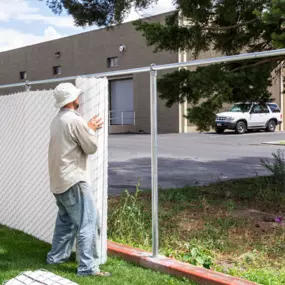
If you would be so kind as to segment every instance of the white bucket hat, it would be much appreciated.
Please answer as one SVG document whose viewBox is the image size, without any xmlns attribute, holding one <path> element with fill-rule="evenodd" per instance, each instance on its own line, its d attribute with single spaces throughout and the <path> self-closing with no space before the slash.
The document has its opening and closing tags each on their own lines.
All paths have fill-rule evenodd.
<svg viewBox="0 0 285 285">
<path fill-rule="evenodd" d="M 69 83 L 61 83 L 55 88 L 53 94 L 56 101 L 55 106 L 57 108 L 61 108 L 65 106 L 65 105 L 74 101 L 78 98 L 81 92 L 81 90 L 75 87 L 73 84 Z"/>
</svg>

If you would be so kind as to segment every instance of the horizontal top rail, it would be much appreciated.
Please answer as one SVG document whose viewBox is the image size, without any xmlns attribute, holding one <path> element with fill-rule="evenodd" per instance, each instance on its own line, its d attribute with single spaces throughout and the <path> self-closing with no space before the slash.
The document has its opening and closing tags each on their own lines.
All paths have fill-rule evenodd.
<svg viewBox="0 0 285 285">
<path fill-rule="evenodd" d="M 10 84 L 0 85 L 0 89 L 16 87 L 20 87 L 30 85 L 43 84 L 60 82 L 65 81 L 69 81 L 77 79 L 79 77 L 87 77 L 85 78 L 92 77 L 101 77 L 116 76 L 127 75 L 146 72 L 150 71 L 150 67 L 140 67 L 142 68 L 137 68 L 122 70 L 113 71 L 100 73 L 88 74 L 84 75 L 80 75 L 65 77 L 42 80 L 30 81 Z"/>
<path fill-rule="evenodd" d="M 154 66 L 153 69 L 158 71 L 161 70 L 171 69 L 184 67 L 197 66 L 218 63 L 235 62 L 244 60 L 255 59 L 273 57 L 278 56 L 285 55 L 285 49 L 277 49 L 279 50 L 275 50 L 259 52 L 243 54 L 234 55 L 230 56 L 224 56 L 212 58 L 200 59 L 184 62 L 170 64 L 158 65 Z"/>
<path fill-rule="evenodd" d="M 216 63 L 233 62 L 252 59 L 265 58 L 278 56 L 285 55 L 285 49 L 279 49 L 277 50 L 266 51 L 260 52 L 250 53 L 227 56 L 216 57 L 214 58 L 200 59 L 184 62 L 167 64 L 159 65 L 152 65 L 148 67 L 143 67 L 130 69 L 120 70 L 98 73 L 84 75 L 80 75 L 67 77 L 56 78 L 43 80 L 30 81 L 17 83 L 0 85 L 0 89 L 25 86 L 40 84 L 43 84 L 74 80 L 79 77 L 102 77 L 115 76 L 128 75 L 147 72 L 154 70 L 158 71 L 163 70 L 179 68 L 183 67 L 198 66 L 212 64 Z"/>
</svg>

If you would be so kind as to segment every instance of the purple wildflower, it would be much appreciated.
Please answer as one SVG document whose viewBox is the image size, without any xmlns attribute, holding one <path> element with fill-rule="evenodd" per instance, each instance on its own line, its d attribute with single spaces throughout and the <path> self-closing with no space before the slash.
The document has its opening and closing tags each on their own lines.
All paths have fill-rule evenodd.
<svg viewBox="0 0 285 285">
<path fill-rule="evenodd" d="M 283 217 L 277 217 L 273 220 L 277 223 L 281 223 L 284 219 Z"/>
</svg>

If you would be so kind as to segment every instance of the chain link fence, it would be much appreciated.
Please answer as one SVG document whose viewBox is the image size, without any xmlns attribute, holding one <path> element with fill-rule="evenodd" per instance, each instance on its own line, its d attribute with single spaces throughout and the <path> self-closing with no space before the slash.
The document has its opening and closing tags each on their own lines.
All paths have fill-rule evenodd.
<svg viewBox="0 0 285 285">
<path fill-rule="evenodd" d="M 0 218 L 0 224 L 22 231 L 47 242 L 51 242 L 52 238 L 57 210 L 54 197 L 50 191 L 48 168 L 48 148 L 50 133 L 49 127 L 53 117 L 57 114 L 58 110 L 54 108 L 54 101 L 52 89 L 45 91 L 31 91 L 21 92 L 0 97 L 0 102 L 2 109 L 0 120 Z M 99 242 L 99 249 L 102 264 L 106 261 L 107 245 L 107 197 L 108 125 L 108 80 L 104 78 L 76 78 L 76 86 L 84 92 L 80 96 L 80 107 L 79 112 L 86 121 L 97 115 L 102 118 L 106 126 L 97 132 L 98 152 L 90 157 L 89 162 L 89 181 L 92 186 L 95 202 L 98 210 L 100 231 Z"/>
</svg>

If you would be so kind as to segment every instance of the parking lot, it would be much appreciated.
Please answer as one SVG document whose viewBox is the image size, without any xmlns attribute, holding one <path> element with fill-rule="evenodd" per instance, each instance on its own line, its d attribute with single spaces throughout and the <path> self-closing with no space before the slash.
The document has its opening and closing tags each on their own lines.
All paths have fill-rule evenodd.
<svg viewBox="0 0 285 285">
<path fill-rule="evenodd" d="M 271 158 L 272 153 L 284 146 L 264 145 L 263 142 L 285 140 L 285 133 L 280 132 L 272 133 L 259 132 L 240 135 L 229 133 L 220 135 L 207 133 L 203 134 L 196 133 L 186 134 L 173 134 L 159 135 L 158 143 L 159 165 L 158 164 L 159 186 L 163 188 L 182 187 L 187 185 L 202 184 L 227 179 L 251 177 L 258 175 L 266 175 L 267 171 L 260 165 L 260 159 L 265 158 Z M 133 190 L 140 179 L 141 189 L 151 189 L 151 183 L 150 135 L 110 135 L 109 140 L 109 190 L 110 194 L 117 194 L 126 189 Z"/>
</svg>

